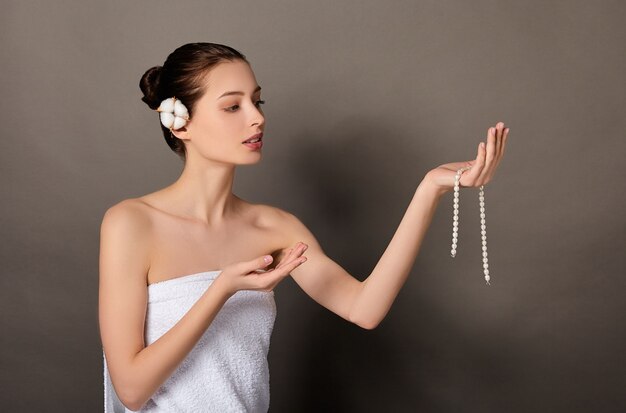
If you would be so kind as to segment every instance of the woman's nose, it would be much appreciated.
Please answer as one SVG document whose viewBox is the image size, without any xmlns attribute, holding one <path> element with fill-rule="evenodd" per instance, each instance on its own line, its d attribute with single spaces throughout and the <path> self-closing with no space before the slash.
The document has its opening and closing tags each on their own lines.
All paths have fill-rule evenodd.
<svg viewBox="0 0 626 413">
<path fill-rule="evenodd" d="M 257 109 L 254 117 L 253 118 L 252 125 L 263 125 L 265 121 L 265 119 L 263 115 L 260 111 L 261 110 Z"/>
</svg>

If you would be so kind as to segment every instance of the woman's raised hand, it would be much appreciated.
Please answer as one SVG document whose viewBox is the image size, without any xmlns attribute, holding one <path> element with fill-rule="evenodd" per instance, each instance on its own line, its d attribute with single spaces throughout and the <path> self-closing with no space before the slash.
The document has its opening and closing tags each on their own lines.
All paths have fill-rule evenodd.
<svg viewBox="0 0 626 413">
<path fill-rule="evenodd" d="M 476 159 L 471 161 L 450 163 L 441 165 L 427 173 L 426 177 L 441 190 L 445 191 L 453 189 L 454 185 L 454 178 L 457 170 L 470 165 L 471 169 L 463 173 L 459 182 L 461 187 L 479 187 L 486 184 L 492 179 L 499 164 L 503 156 L 509 131 L 505 126 L 503 122 L 499 122 L 495 127 L 490 127 L 487 132 L 487 143 L 485 147 L 482 146 L 482 141 L 478 146 L 478 151 Z"/>
<path fill-rule="evenodd" d="M 280 261 L 276 267 L 266 271 L 262 270 L 272 263 L 273 259 L 272 255 L 267 255 L 248 261 L 235 263 L 224 268 L 214 282 L 214 285 L 222 290 L 227 296 L 231 296 L 240 290 L 272 291 L 278 283 L 286 277 L 297 267 L 306 261 L 306 257 L 302 255 L 308 247 L 306 244 L 298 242 L 293 248 L 286 251 L 286 256 Z"/>
</svg>

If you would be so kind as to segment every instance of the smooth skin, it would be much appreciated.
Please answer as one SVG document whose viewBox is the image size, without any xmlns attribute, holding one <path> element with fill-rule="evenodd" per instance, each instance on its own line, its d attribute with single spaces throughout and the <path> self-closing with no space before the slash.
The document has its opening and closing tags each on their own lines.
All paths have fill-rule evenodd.
<svg viewBox="0 0 626 413">
<path fill-rule="evenodd" d="M 455 171 L 468 164 L 473 167 L 463 174 L 460 183 L 462 187 L 478 187 L 491 181 L 503 156 L 509 129 L 501 122 L 488 130 L 485 149 L 479 145 L 476 160 L 444 164 L 428 172 L 417 188 L 396 232 L 370 275 L 362 283 L 326 255 L 310 230 L 293 214 L 272 206 L 247 202 L 232 193 L 235 166 L 259 163 L 264 149 L 254 151 L 242 145 L 242 141 L 266 128 L 260 91 L 251 67 L 242 60 L 217 64 L 205 78 L 205 93 L 192 110 L 191 119 L 184 128 L 173 133 L 185 142 L 187 157 L 181 176 L 170 186 L 141 197 L 124 200 L 108 209 L 102 219 L 100 239 L 99 320 L 102 343 L 113 385 L 123 404 L 131 410 L 138 410 L 171 375 L 194 347 L 227 300 L 239 290 L 271 291 L 289 275 L 312 299 L 339 316 L 366 329 L 373 329 L 383 320 L 408 276 L 441 197 L 453 188 Z M 144 335 L 148 285 L 182 276 L 219 269 L 220 274 L 176 325 L 152 344 L 145 346 Z M 271 137 L 263 137 L 264 145 L 272 147 Z M 242 93 L 222 95 L 230 90 Z"/>
</svg>

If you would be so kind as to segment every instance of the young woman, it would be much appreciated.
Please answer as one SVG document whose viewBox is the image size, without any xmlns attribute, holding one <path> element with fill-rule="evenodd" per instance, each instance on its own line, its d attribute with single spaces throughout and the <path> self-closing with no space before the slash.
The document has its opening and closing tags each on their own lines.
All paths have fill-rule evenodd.
<svg viewBox="0 0 626 413">
<path fill-rule="evenodd" d="M 387 249 L 367 279 L 359 282 L 326 255 L 310 231 L 292 214 L 272 206 L 248 202 L 232 193 L 236 165 L 256 164 L 261 160 L 265 119 L 262 109 L 261 89 L 245 56 L 228 46 L 209 43 L 193 43 L 177 48 L 162 65 L 149 69 L 140 80 L 144 103 L 158 112 L 167 145 L 185 161 L 179 180 L 161 190 L 116 204 L 106 211 L 101 226 L 99 319 L 104 358 L 105 411 L 165 411 L 266 412 L 269 407 L 269 378 L 267 354 L 276 311 L 272 289 L 288 275 L 315 301 L 345 319 L 366 329 L 374 329 L 387 313 L 409 273 L 441 196 L 453 188 L 456 170 L 471 165 L 461 176 L 460 187 L 477 187 L 489 183 L 503 155 L 508 132 L 502 122 L 488 129 L 486 146 L 480 143 L 475 160 L 445 164 L 428 172 L 416 190 L 406 212 Z"/>
</svg>

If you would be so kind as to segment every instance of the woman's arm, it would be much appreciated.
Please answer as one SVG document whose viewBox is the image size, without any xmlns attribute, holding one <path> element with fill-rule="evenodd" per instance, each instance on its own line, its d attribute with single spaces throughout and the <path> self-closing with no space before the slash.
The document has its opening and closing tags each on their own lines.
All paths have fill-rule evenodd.
<svg viewBox="0 0 626 413">
<path fill-rule="evenodd" d="M 211 286 L 177 324 L 151 345 L 144 347 L 144 328 L 147 300 L 146 274 L 149 266 L 149 242 L 150 222 L 141 211 L 130 202 L 123 202 L 107 210 L 101 225 L 100 246 L 99 319 L 101 338 L 111 377 L 117 394 L 124 405 L 131 410 L 138 410 L 175 370 L 196 344 L 228 298 Z"/>
<path fill-rule="evenodd" d="M 428 173 L 418 187 L 391 241 L 377 264 L 368 278 L 361 283 L 349 274 L 339 265 L 326 256 L 310 231 L 295 217 L 290 218 L 294 239 L 302 241 L 309 246 L 306 252 L 308 262 L 292 272 L 292 277 L 314 300 L 344 318 L 366 329 L 374 329 L 387 314 L 399 291 L 404 284 L 416 258 L 441 196 L 453 187 L 455 171 L 464 166 L 472 166 L 471 170 L 462 175 L 461 186 L 470 187 L 483 185 L 490 181 L 503 153 L 508 131 L 501 122 L 495 127 L 488 130 L 487 143 L 486 147 L 479 145 L 476 159 L 472 161 L 452 163 L 439 166 Z"/>
<path fill-rule="evenodd" d="M 428 175 L 419 185 L 403 217 L 399 226 L 385 251 L 368 278 L 363 281 L 361 290 L 351 309 L 350 318 L 357 324 L 367 329 L 374 329 L 387 314 L 410 272 L 431 222 L 440 199 L 443 193 L 429 181 Z"/>
<path fill-rule="evenodd" d="M 418 187 L 404 216 L 389 245 L 369 277 L 362 283 L 326 255 L 312 233 L 294 216 L 289 214 L 290 227 L 294 238 L 309 246 L 305 253 L 307 262 L 291 272 L 292 277 L 305 292 L 317 302 L 345 319 L 367 329 L 374 329 L 388 312 L 394 300 L 407 278 L 432 218 L 441 194 L 425 179 Z"/>
<path fill-rule="evenodd" d="M 269 264 L 260 257 L 247 262 L 235 263 L 226 267 L 188 311 L 175 325 L 152 344 L 144 346 L 144 330 L 147 302 L 146 276 L 149 266 L 150 247 L 149 243 L 150 221 L 132 202 L 123 202 L 109 209 L 104 216 L 101 227 L 100 248 L 99 313 L 100 334 L 112 382 L 117 394 L 124 405 L 131 410 L 138 410 L 172 374 L 195 346 L 230 296 L 240 289 L 270 290 L 302 262 L 300 255 L 294 252 L 272 271 L 261 275 L 249 273 L 254 270 L 264 268 Z"/>
</svg>

